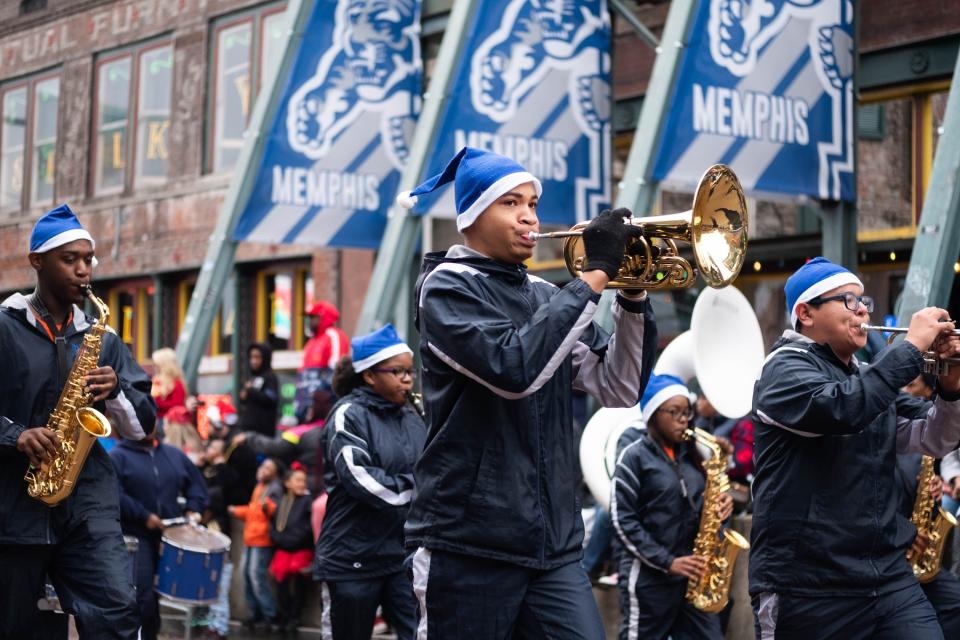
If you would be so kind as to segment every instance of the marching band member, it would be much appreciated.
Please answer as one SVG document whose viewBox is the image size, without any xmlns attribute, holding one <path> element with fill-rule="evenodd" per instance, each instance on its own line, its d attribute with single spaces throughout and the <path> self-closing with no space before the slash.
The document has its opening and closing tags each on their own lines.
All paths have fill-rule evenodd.
<svg viewBox="0 0 960 640">
<path fill-rule="evenodd" d="M 802 266 L 786 281 L 785 290 L 792 328 L 782 335 L 764 365 L 754 393 L 756 475 L 753 486 L 754 510 L 750 559 L 750 587 L 760 638 L 938 639 L 943 637 L 934 612 L 905 559 L 916 531 L 899 516 L 895 472 L 897 451 L 916 451 L 939 457 L 956 447 L 960 431 L 960 367 L 937 379 L 937 397 L 930 407 L 900 391 L 921 372 L 923 352 L 935 345 L 941 358 L 960 353 L 960 337 L 940 338 L 954 326 L 943 309 L 928 307 L 913 314 L 905 340 L 881 351 L 872 363 L 861 366 L 854 355 L 868 340 L 860 324 L 867 322 L 874 305 L 857 276 L 821 257 Z"/>
<path fill-rule="evenodd" d="M 960 638 L 960 580 L 945 568 L 941 569 L 933 579 L 920 585 L 924 593 L 936 613 L 945 638 Z M 918 490 L 918 480 L 921 468 L 922 455 L 917 453 L 909 453 L 897 455 L 896 480 L 899 497 L 899 512 L 903 519 L 910 523 Z M 931 480 L 929 489 L 933 495 L 937 506 L 942 495 L 942 479 L 935 475 Z M 918 535 L 912 547 L 920 553 L 929 540 Z"/>
<path fill-rule="evenodd" d="M 506 638 L 604 638 L 604 631 L 588 579 L 579 564 L 584 531 L 577 494 L 578 442 L 572 419 L 571 388 L 590 392 L 608 406 L 634 406 L 649 374 L 656 333 L 645 293 L 617 295 L 614 305 L 615 339 L 592 322 L 602 290 L 616 273 L 633 228 L 623 223 L 627 210 L 601 213 L 583 233 L 588 263 L 584 273 L 561 289 L 527 273 L 523 262 L 532 256 L 534 243 L 527 234 L 538 231 L 537 205 L 541 192 L 540 181 L 509 158 L 474 148 L 463 148 L 441 173 L 399 199 L 404 205 L 444 184 L 454 182 L 458 225 L 466 243 L 425 257 L 417 287 L 416 321 L 421 336 L 425 405 L 430 429 L 427 446 L 415 469 L 416 491 L 405 531 L 419 607 L 418 638 L 492 640 Z"/>
<path fill-rule="evenodd" d="M 0 565 L 0 639 L 32 638 L 37 628 L 37 599 L 48 573 L 65 611 L 75 616 L 80 638 L 136 638 L 139 620 L 120 523 L 119 490 L 115 473 L 105 449 L 95 443 L 81 471 L 72 494 L 55 508 L 29 497 L 24 477 L 30 463 L 37 466 L 57 455 L 54 432 L 45 427 L 61 393 L 79 347 L 93 320 L 80 309 L 85 297 L 82 287 L 90 284 L 96 244 L 67 205 L 60 205 L 40 218 L 32 230 L 28 259 L 37 276 L 37 289 L 30 295 L 13 294 L 0 305 L 0 353 L 4 354 L 0 375 Z M 151 395 L 151 381 L 115 333 L 104 333 L 98 367 L 87 374 L 87 384 L 97 409 L 110 412 L 112 427 L 126 439 L 142 440 L 154 432 L 156 408 Z"/>
<path fill-rule="evenodd" d="M 124 534 L 137 537 L 139 542 L 135 565 L 135 586 L 142 628 L 140 635 L 141 640 L 156 640 L 161 624 L 158 594 L 154 590 L 154 579 L 159 558 L 161 539 L 164 527 L 163 520 L 185 516 L 198 523 L 209 502 L 204 478 L 191 460 L 178 448 L 149 438 L 142 441 L 122 440 L 109 454 L 116 471 L 120 486 L 121 526 Z M 179 502 L 181 496 L 185 500 L 182 508 Z"/>
<path fill-rule="evenodd" d="M 645 388 L 641 402 L 642 416 L 648 427 L 641 437 L 627 446 L 620 455 L 614 472 L 610 515 L 624 551 L 620 557 L 619 582 L 622 615 L 620 640 L 656 640 L 671 637 L 675 640 L 722 639 L 719 615 L 698 610 L 685 597 L 688 579 L 701 579 L 707 565 L 704 557 L 692 555 L 695 538 L 699 529 L 705 479 L 700 456 L 695 445 L 683 439 L 693 417 L 688 390 L 681 380 L 671 375 L 654 375 Z M 729 494 L 724 495 L 717 514 L 723 520 L 732 514 L 733 502 Z"/>
<path fill-rule="evenodd" d="M 400 340 L 393 326 L 388 324 L 374 333 L 352 339 L 352 358 L 343 358 L 334 371 L 333 390 L 340 397 L 326 421 L 327 454 L 324 465 L 329 496 L 315 555 L 314 578 L 320 581 L 323 615 L 321 626 L 324 640 L 352 640 L 371 637 L 378 604 L 400 640 L 413 639 L 416 614 L 410 580 L 403 566 L 403 526 L 413 490 L 413 466 L 424 445 L 427 430 L 420 416 L 408 403 L 407 394 L 412 390 L 413 372 L 412 350 Z"/>
</svg>

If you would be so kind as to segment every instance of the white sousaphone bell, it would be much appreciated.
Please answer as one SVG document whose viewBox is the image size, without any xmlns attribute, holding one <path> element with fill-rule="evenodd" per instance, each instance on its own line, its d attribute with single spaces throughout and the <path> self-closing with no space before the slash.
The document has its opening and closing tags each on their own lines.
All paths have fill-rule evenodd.
<svg viewBox="0 0 960 640">
<path fill-rule="evenodd" d="M 663 350 L 654 369 L 654 373 L 673 375 L 687 382 L 696 378 L 703 393 L 720 414 L 729 417 L 739 417 L 750 413 L 754 383 L 765 358 L 761 330 L 752 308 L 745 296 L 732 285 L 720 289 L 706 288 L 698 296 L 692 314 L 690 330 L 679 335 Z M 611 480 L 616 462 L 616 444 L 623 432 L 630 426 L 643 427 L 639 406 L 626 409 L 601 409 L 590 418 L 580 440 L 580 459 L 584 480 L 596 500 L 605 510 L 609 509 Z"/>
</svg>

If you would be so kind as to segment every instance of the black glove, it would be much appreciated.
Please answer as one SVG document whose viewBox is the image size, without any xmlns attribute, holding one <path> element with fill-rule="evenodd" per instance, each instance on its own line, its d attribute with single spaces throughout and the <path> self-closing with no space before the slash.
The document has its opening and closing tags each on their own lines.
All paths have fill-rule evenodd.
<svg viewBox="0 0 960 640">
<path fill-rule="evenodd" d="M 623 258 L 628 240 L 641 232 L 639 228 L 624 223 L 624 218 L 632 217 L 631 210 L 624 208 L 620 208 L 613 211 L 605 210 L 592 220 L 584 230 L 582 235 L 586 256 L 586 270 L 603 270 L 611 280 L 615 278 Z"/>
</svg>

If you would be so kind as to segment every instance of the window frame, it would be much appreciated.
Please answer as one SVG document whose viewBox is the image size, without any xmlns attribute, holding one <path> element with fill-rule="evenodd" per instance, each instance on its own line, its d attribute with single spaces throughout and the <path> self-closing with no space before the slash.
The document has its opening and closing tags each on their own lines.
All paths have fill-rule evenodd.
<svg viewBox="0 0 960 640">
<path fill-rule="evenodd" d="M 97 54 L 94 61 L 93 84 L 93 107 L 91 112 L 90 129 L 91 133 L 90 144 L 91 169 L 88 179 L 88 194 L 90 198 L 117 196 L 129 196 L 139 189 L 159 188 L 170 182 L 170 167 L 168 162 L 167 175 L 162 178 L 150 178 L 145 181 L 137 182 L 137 137 L 139 133 L 139 94 L 141 86 L 140 65 L 142 53 L 169 46 L 173 65 L 175 65 L 175 55 L 174 39 L 171 34 L 165 34 L 154 38 Z M 100 79 L 103 66 L 127 57 L 130 62 L 131 76 L 127 108 L 127 139 L 124 145 L 124 173 L 122 187 L 98 188 L 99 166 L 100 158 L 99 153 Z M 172 120 L 174 99 L 173 82 L 171 80 L 170 114 Z M 171 70 L 171 76 L 175 75 L 175 66 Z"/>
<path fill-rule="evenodd" d="M 38 74 L 31 79 L 31 87 L 29 93 L 29 102 L 30 114 L 28 118 L 29 128 L 29 140 L 26 146 L 29 151 L 27 177 L 24 184 L 25 189 L 24 196 L 26 203 L 26 208 L 37 208 L 54 205 L 57 199 L 56 185 L 57 145 L 60 138 L 60 101 L 62 86 L 62 75 L 59 70 Z M 37 86 L 42 83 L 57 79 L 57 105 L 55 121 L 55 135 L 53 140 L 54 152 L 54 179 L 50 201 L 46 203 L 40 199 L 34 200 L 33 193 L 34 183 L 36 176 L 33 170 L 33 155 L 35 151 L 35 134 L 37 123 Z"/>
<path fill-rule="evenodd" d="M 859 242 L 870 242 L 915 237 L 932 172 L 933 158 L 933 96 L 950 90 L 952 78 L 942 80 L 867 91 L 861 94 L 858 106 L 904 99 L 911 101 L 911 129 L 910 133 L 911 155 L 911 224 L 888 229 L 861 231 L 857 234 Z"/>
<path fill-rule="evenodd" d="M 305 285 L 312 275 L 311 266 L 300 262 L 266 265 L 256 272 L 254 288 L 254 335 L 255 341 L 270 344 L 270 321 L 268 314 L 270 303 L 267 293 L 267 278 L 282 275 L 290 276 L 292 289 L 291 300 L 291 335 L 282 351 L 300 351 L 305 347 L 306 339 L 302 317 L 305 310 L 306 298 Z"/>
<path fill-rule="evenodd" d="M 26 89 L 24 137 L 22 152 L 23 165 L 21 178 L 22 182 L 19 197 L 19 204 L 14 207 L 5 207 L 0 199 L 0 215 L 8 216 L 34 208 L 52 207 L 56 200 L 57 194 L 56 165 L 57 147 L 60 137 L 60 90 L 62 86 L 62 70 L 58 67 L 0 82 L 0 125 L 2 125 L 3 111 L 3 101 L 9 92 L 21 89 Z M 54 143 L 54 175 L 53 194 L 49 202 L 38 200 L 34 202 L 32 195 L 34 178 L 33 174 L 34 132 L 36 128 L 36 97 L 37 85 L 53 79 L 58 80 L 58 93 L 55 129 L 57 133 Z M 0 165 L 3 164 L 4 139 L 2 126 L 0 126 Z M 2 166 L 0 166 L 0 179 L 2 179 Z M 0 182 L 0 189 L 4 186 Z"/>
<path fill-rule="evenodd" d="M 138 47 L 135 54 L 135 88 L 131 91 L 132 109 L 134 129 L 130 141 L 131 149 L 129 153 L 132 158 L 131 190 L 138 188 L 165 185 L 170 179 L 170 171 L 169 152 L 167 160 L 167 173 L 164 177 L 146 176 L 139 176 L 138 138 L 140 133 L 140 75 L 142 58 L 146 53 L 160 49 L 170 48 L 171 70 L 171 88 L 167 112 L 168 122 L 168 130 L 173 117 L 175 56 L 174 41 L 170 36 L 167 40 L 152 40 Z"/>
<path fill-rule="evenodd" d="M 265 22 L 268 17 L 286 11 L 289 5 L 288 0 L 278 0 L 274 2 L 216 18 L 211 21 L 209 28 L 210 60 L 208 68 L 207 85 L 209 89 L 205 112 L 203 174 L 215 176 L 229 176 L 235 167 L 219 168 L 215 167 L 217 140 L 217 100 L 219 96 L 219 65 L 220 59 L 219 36 L 224 30 L 246 23 L 250 24 L 251 43 L 248 63 L 250 90 L 247 118 L 247 127 L 257 97 L 260 93 Z"/>
</svg>

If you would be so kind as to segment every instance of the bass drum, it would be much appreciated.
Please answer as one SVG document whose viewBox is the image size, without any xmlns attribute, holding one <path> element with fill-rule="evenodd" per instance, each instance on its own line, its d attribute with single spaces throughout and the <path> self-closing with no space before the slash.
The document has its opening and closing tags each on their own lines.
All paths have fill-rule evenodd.
<svg viewBox="0 0 960 640">
<path fill-rule="evenodd" d="M 627 408 L 602 408 L 593 415 L 585 427 L 580 441 L 579 454 L 584 481 L 596 501 L 605 510 L 609 510 L 611 481 L 616 463 L 616 444 L 623 432 L 631 425 L 643 426 L 639 406 Z"/>
</svg>

